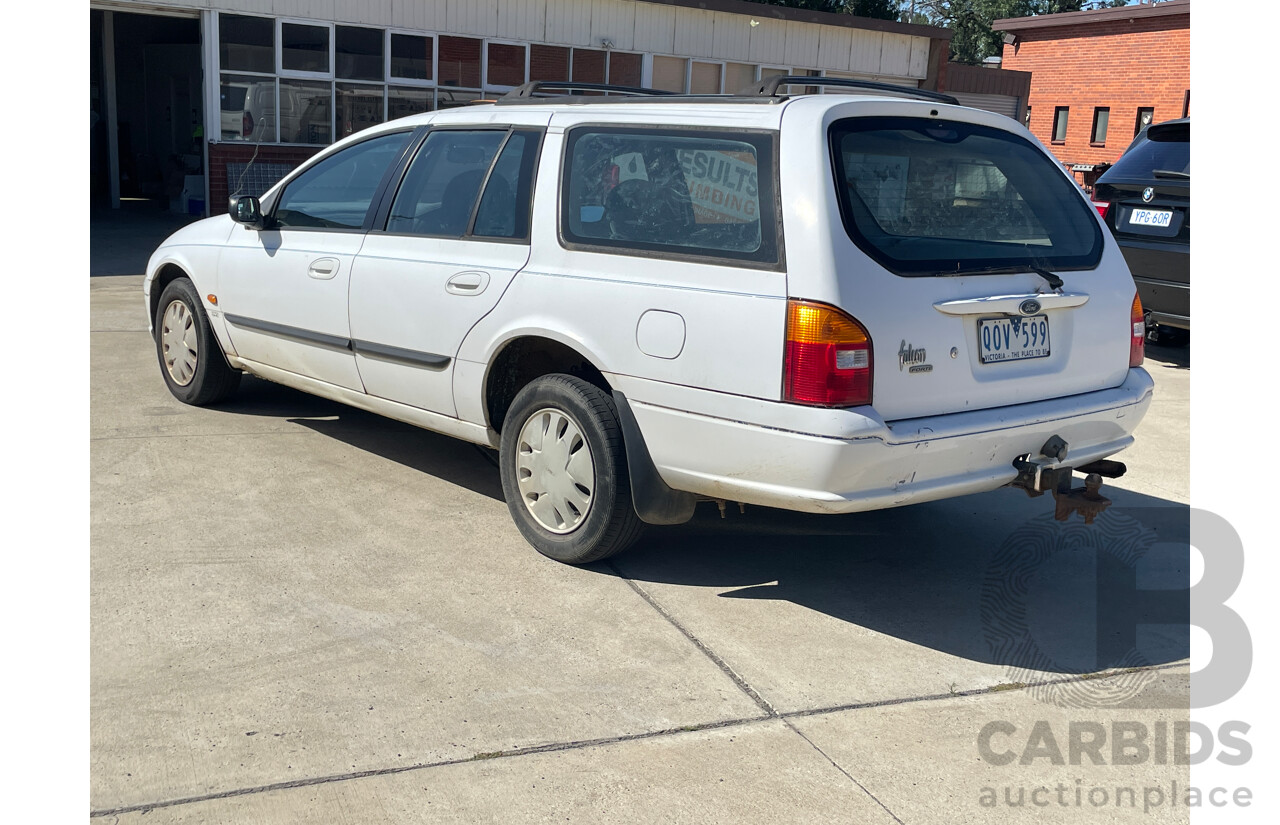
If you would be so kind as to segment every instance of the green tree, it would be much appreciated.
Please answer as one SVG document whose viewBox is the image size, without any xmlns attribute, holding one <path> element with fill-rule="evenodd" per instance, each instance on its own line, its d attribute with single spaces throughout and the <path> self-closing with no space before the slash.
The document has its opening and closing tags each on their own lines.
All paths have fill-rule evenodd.
<svg viewBox="0 0 1280 825">
<path fill-rule="evenodd" d="M 817 11 L 852 14 L 858 16 L 889 20 L 898 20 L 902 3 L 898 0 L 757 0 L 768 4 Z"/>
</svg>

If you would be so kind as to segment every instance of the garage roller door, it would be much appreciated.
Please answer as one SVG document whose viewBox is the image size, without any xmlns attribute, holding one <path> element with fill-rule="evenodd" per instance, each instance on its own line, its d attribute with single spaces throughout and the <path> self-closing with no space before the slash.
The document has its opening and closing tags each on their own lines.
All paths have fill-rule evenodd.
<svg viewBox="0 0 1280 825">
<path fill-rule="evenodd" d="M 992 94 L 971 93 L 948 91 L 946 93 L 956 98 L 961 105 L 986 110 L 1007 116 L 1016 120 L 1019 118 L 1019 98 L 1012 96 Z"/>
</svg>

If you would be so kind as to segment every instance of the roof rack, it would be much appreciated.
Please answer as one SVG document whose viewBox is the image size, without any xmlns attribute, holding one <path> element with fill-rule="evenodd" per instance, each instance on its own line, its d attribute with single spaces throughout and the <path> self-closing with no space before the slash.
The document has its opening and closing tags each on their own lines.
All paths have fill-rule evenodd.
<svg viewBox="0 0 1280 825">
<path fill-rule="evenodd" d="M 737 93 L 738 95 L 771 97 L 778 96 L 779 86 L 834 86 L 873 90 L 900 96 L 912 96 L 943 103 L 959 105 L 959 101 L 952 96 L 938 92 L 883 83 L 846 78 L 778 75 L 763 79 L 759 82 Z"/>
<path fill-rule="evenodd" d="M 632 96 L 670 96 L 675 93 L 663 90 L 589 82 L 536 80 L 528 82 L 515 88 L 503 96 L 499 101 L 511 101 L 531 99 L 544 90 L 550 89 L 570 92 L 581 91 L 593 91 Z"/>
</svg>

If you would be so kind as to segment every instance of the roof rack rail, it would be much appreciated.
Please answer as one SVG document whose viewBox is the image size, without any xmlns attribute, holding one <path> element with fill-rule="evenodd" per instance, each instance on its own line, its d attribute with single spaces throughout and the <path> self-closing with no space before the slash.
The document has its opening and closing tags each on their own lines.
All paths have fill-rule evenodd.
<svg viewBox="0 0 1280 825">
<path fill-rule="evenodd" d="M 528 82 L 506 93 L 500 100 L 505 101 L 526 100 L 534 97 L 543 90 L 556 90 L 568 92 L 583 91 L 595 91 L 632 96 L 669 96 L 675 93 L 662 90 L 638 87 L 632 87 L 591 82 L 569 81 L 555 81 L 538 80 Z"/>
<path fill-rule="evenodd" d="M 741 95 L 750 95 L 770 97 L 778 95 L 779 86 L 836 86 L 879 91 L 901 96 L 911 96 L 959 106 L 959 100 L 949 95 L 938 92 L 884 83 L 846 78 L 776 75 L 763 79 L 759 82 L 737 93 Z"/>
</svg>

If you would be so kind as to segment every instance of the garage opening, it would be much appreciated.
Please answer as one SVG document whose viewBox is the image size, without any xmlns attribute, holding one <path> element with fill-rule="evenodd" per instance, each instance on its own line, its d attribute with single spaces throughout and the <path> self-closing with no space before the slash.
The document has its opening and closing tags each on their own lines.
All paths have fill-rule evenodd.
<svg viewBox="0 0 1280 825">
<path fill-rule="evenodd" d="M 94 248 L 95 269 L 123 269 L 137 275 L 150 251 L 175 228 L 206 214 L 201 23 L 199 17 L 118 12 L 91 8 L 91 243 Z M 104 263 L 118 253 L 129 255 L 128 262 Z"/>
</svg>

